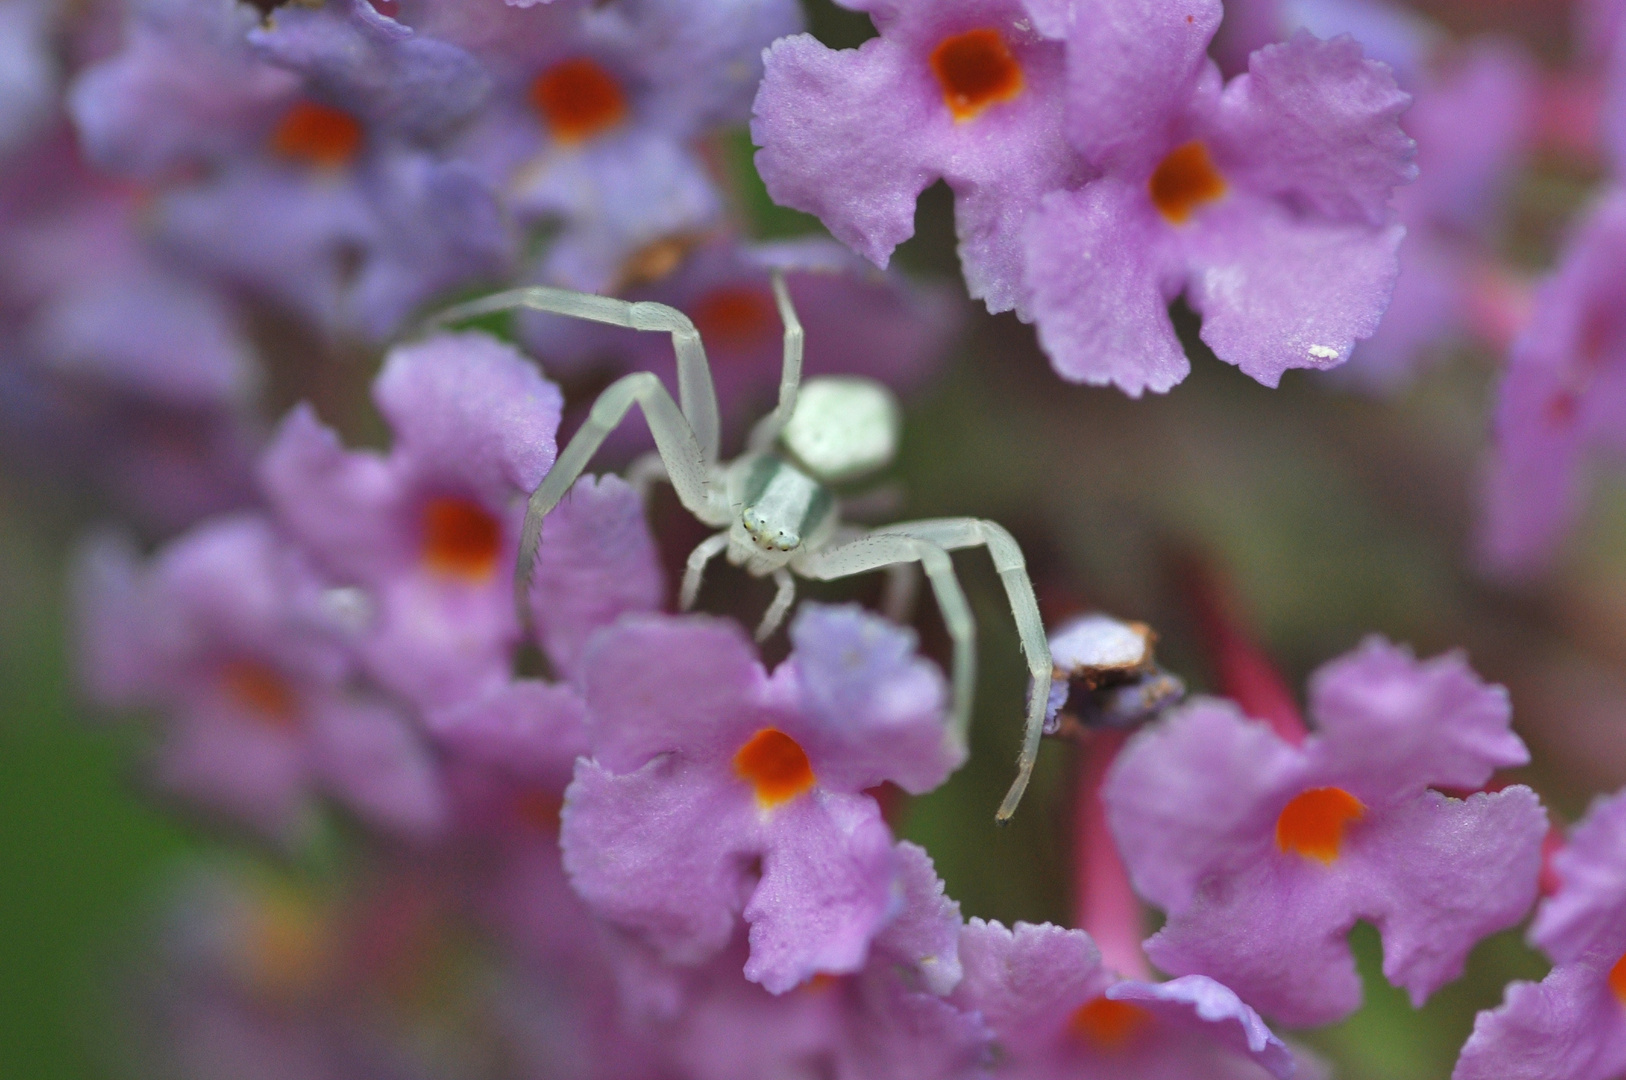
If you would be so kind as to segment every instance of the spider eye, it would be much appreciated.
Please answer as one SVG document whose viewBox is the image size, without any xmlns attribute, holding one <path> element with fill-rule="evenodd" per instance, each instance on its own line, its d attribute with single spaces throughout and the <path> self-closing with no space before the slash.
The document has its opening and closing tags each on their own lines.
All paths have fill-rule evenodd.
<svg viewBox="0 0 1626 1080">
<path fill-rule="evenodd" d="M 755 506 L 744 508 L 741 519 L 749 535 L 761 546 L 771 550 L 790 551 L 801 545 L 801 537 L 795 530 L 769 521 Z"/>
</svg>

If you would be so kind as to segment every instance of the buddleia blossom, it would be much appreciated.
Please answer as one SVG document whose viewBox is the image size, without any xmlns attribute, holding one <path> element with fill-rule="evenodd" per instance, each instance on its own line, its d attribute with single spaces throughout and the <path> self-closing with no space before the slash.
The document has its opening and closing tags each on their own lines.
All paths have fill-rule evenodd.
<svg viewBox="0 0 1626 1080">
<path fill-rule="evenodd" d="M 1061 137 L 1064 49 L 1056 6 L 1012 0 L 908 0 L 902 3 L 850 2 L 846 6 L 869 12 L 880 35 L 856 50 L 833 51 L 806 34 L 783 39 L 770 48 L 752 125 L 759 171 L 775 201 L 817 215 L 837 238 L 883 268 L 897 244 L 912 235 L 916 196 L 939 178 L 953 190 L 962 268 L 971 297 L 984 300 L 990 311 L 1030 311 L 1022 285 L 1023 252 L 1020 229 L 1024 216 L 1044 192 L 1082 180 L 1084 169 Z"/>
<path fill-rule="evenodd" d="M 532 597 L 544 653 L 564 679 L 515 678 L 425 712 L 425 725 L 444 758 L 460 846 L 481 853 L 469 887 L 480 918 L 526 958 L 567 965 L 583 979 L 582 968 L 607 964 L 588 914 L 567 884 L 558 852 L 559 814 L 577 756 L 588 754 L 586 702 L 569 678 L 577 675 L 585 642 L 596 632 L 627 613 L 657 611 L 664 594 L 663 577 L 636 493 L 617 477 L 584 477 L 546 520 L 538 552 Z"/>
<path fill-rule="evenodd" d="M 1419 180 L 1396 193 L 1399 220 L 1408 230 L 1392 301 L 1375 335 L 1357 347 L 1352 361 L 1339 372 L 1361 384 L 1384 390 L 1403 385 L 1430 355 L 1465 338 L 1476 337 L 1493 347 L 1502 348 L 1514 320 L 1500 296 L 1491 250 L 1502 199 L 1530 136 L 1534 91 L 1530 61 L 1518 50 L 1497 41 L 1476 42 L 1412 89 L 1415 101 L 1402 123 L 1418 144 Z"/>
<path fill-rule="evenodd" d="M 911 1080 L 945 1080 L 982 1075 L 990 1036 L 982 1017 L 944 997 L 960 981 L 959 940 L 962 923 L 958 904 L 947 898 L 925 851 L 905 842 L 896 848 L 901 896 L 900 910 L 875 938 L 868 963 L 857 973 L 842 976 L 820 975 L 777 997 L 740 977 L 741 949 L 730 948 L 716 960 L 679 980 L 679 1012 L 663 1022 L 671 1057 L 684 1075 L 722 1080 L 745 1080 L 818 1068 L 838 1080 L 883 1076 Z"/>
<path fill-rule="evenodd" d="M 1495 408 L 1495 442 L 1488 480 L 1481 549 L 1490 568 L 1505 573 L 1526 575 L 1547 563 L 1583 505 L 1582 470 L 1589 452 L 1619 452 L 1626 409 L 1626 324 L 1620 302 L 1626 275 L 1626 194 L 1612 189 L 1595 204 L 1571 235 L 1556 271 L 1538 290 L 1529 324 L 1513 344 Z"/>
<path fill-rule="evenodd" d="M 1225 6 L 1225 21 L 1215 38 L 1212 51 L 1227 77 L 1247 70 L 1249 55 L 1258 48 L 1290 39 L 1300 28 L 1327 40 L 1347 33 L 1360 43 L 1367 54 L 1388 64 L 1403 87 L 1411 90 L 1425 79 L 1431 53 L 1442 47 L 1444 34 L 1427 19 L 1408 8 L 1381 0 L 1230 0 Z"/>
<path fill-rule="evenodd" d="M 1531 790 L 1517 786 L 1456 800 L 1436 788 L 1478 789 L 1496 769 L 1525 763 L 1529 756 L 1510 728 L 1506 691 L 1480 682 L 1458 655 L 1417 662 L 1407 651 L 1373 638 L 1357 650 L 1319 670 L 1311 682 L 1311 711 L 1318 728 L 1297 747 L 1222 701 L 1198 701 L 1132 739 L 1117 762 L 1105 789 L 1112 827 L 1137 891 L 1169 913 L 1166 925 L 1145 947 L 1154 964 L 1177 975 L 1202 974 L 1219 979 L 1262 1013 L 1288 1025 L 1330 1024 L 1358 1008 L 1362 992 L 1345 936 L 1359 918 L 1374 922 L 1384 940 L 1384 975 L 1419 1003 L 1461 972 L 1468 951 L 1480 938 L 1518 922 L 1534 900 L 1546 817 Z"/>
<path fill-rule="evenodd" d="M 1492 247 L 1504 194 L 1531 134 L 1536 92 L 1531 62 L 1517 46 L 1501 39 L 1478 38 L 1451 49 L 1442 30 L 1410 10 L 1376 0 L 1244 0 L 1227 5 L 1226 22 L 1216 37 L 1215 51 L 1225 71 L 1243 71 L 1251 50 L 1288 39 L 1301 28 L 1326 40 L 1349 33 L 1368 56 L 1389 65 L 1399 86 L 1415 99 L 1400 124 L 1417 142 L 1418 180 L 1396 191 L 1397 219 L 1407 228 L 1393 298 L 1375 334 L 1357 346 L 1350 362 L 1336 370 L 1341 381 L 1384 392 L 1406 384 L 1422 362 L 1466 337 L 1476 337 L 1500 351 L 1515 321 L 1494 263 Z"/>
<path fill-rule="evenodd" d="M 510 588 L 525 495 L 536 487 L 553 463 L 561 400 L 558 390 L 519 352 L 481 333 L 443 334 L 392 351 L 373 386 L 374 399 L 396 437 L 389 454 L 347 450 L 307 405 L 288 415 L 265 453 L 260 476 L 276 515 L 338 586 L 351 590 L 353 640 L 369 671 L 383 686 L 427 707 L 447 704 L 506 683 L 520 628 Z"/>
<path fill-rule="evenodd" d="M 583 477 L 544 521 L 532 576 L 531 609 L 542 647 L 558 674 L 571 679 L 577 678 L 590 636 L 626 613 L 658 611 L 666 593 L 665 579 L 638 492 L 619 477 Z"/>
<path fill-rule="evenodd" d="M 835 53 L 807 39 L 789 39 L 771 51 L 753 129 L 763 176 L 776 200 L 818 214 L 837 237 L 880 264 L 911 230 L 913 196 L 940 175 L 956 190 L 962 264 L 971 294 L 1038 323 L 1040 340 L 1058 372 L 1073 381 L 1116 385 L 1130 394 L 1170 389 L 1190 370 L 1165 309 L 1182 292 L 1204 318 L 1203 337 L 1220 357 L 1272 387 L 1288 367 L 1333 367 L 1377 327 L 1396 275 L 1395 252 L 1403 232 L 1392 220 L 1390 192 L 1411 178 L 1411 144 L 1395 121 L 1408 102 L 1384 67 L 1364 60 L 1356 44 L 1302 38 L 1257 52 L 1247 73 L 1225 88 L 1205 49 L 1221 18 L 1218 0 L 1134 3 L 1087 0 L 1069 5 L 968 4 L 877 8 L 881 37 L 853 53 Z"/>
<path fill-rule="evenodd" d="M 696 137 L 724 125 L 743 121 L 760 72 L 760 53 L 773 39 L 801 28 L 800 9 L 790 0 L 640 0 L 599 6 L 571 0 L 546 5 L 442 4 L 427 0 L 403 4 L 402 19 L 470 50 L 489 70 L 494 86 L 491 101 L 457 150 L 505 192 L 509 207 L 523 221 L 557 226 L 535 273 L 546 283 L 590 291 L 617 291 L 631 275 L 641 253 L 672 237 L 692 236 L 721 224 L 724 209 L 721 195 L 692 144 Z"/>
<path fill-rule="evenodd" d="M 916 793 L 936 787 L 964 757 L 945 727 L 942 676 L 914 653 L 912 635 L 854 609 L 805 606 L 790 629 L 793 653 L 771 676 L 764 672 L 739 626 L 706 618 L 628 617 L 596 637 L 585 656 L 582 677 L 588 703 L 590 758 L 581 760 L 565 801 L 561 842 L 571 881 L 596 914 L 639 935 L 672 963 L 700 964 L 728 945 L 741 915 L 751 928 L 746 977 L 779 994 L 818 974 L 848 974 L 864 967 L 872 940 L 894 912 L 897 867 L 889 832 L 866 789 L 888 780 Z"/>
<path fill-rule="evenodd" d="M 1256 1080 L 1294 1076 L 1293 1055 L 1253 1011 L 1223 985 L 1199 975 L 1161 983 L 1124 979 L 1104 967 L 1099 952 L 1086 932 L 1020 922 L 1009 929 L 999 923 L 972 918 L 962 933 L 960 946 L 965 975 L 952 999 L 986 1019 L 1001 1050 L 992 1076 L 1032 1080 L 1067 1077 L 1107 1080 L 1129 1076 L 1151 1080 L 1186 1080 L 1201 1077 Z"/>
<path fill-rule="evenodd" d="M 1252 54 L 1248 73 L 1223 86 L 1204 50 L 1221 16 L 1218 2 L 1122 4 L 1089 0 L 1078 5 L 1068 43 L 1068 138 L 1080 155 L 1103 173 L 1076 190 L 1049 195 L 1027 224 L 1026 278 L 1042 343 L 1060 374 L 1077 381 L 1114 384 L 1132 394 L 1170 389 L 1190 368 L 1167 315 L 1167 303 L 1181 293 L 1202 318 L 1202 338 L 1218 356 L 1270 387 L 1291 367 L 1332 367 L 1347 358 L 1355 341 L 1373 334 L 1392 291 L 1401 236 L 1388 201 L 1395 186 L 1412 179 L 1411 144 L 1396 121 L 1408 102 L 1385 68 L 1366 59 L 1349 38 L 1326 43 L 1304 34 Z"/>
<path fill-rule="evenodd" d="M 222 0 L 140 0 L 131 9 L 123 51 L 84 71 L 71 90 L 74 117 L 93 161 L 144 180 L 180 180 L 201 168 L 202 179 L 170 185 L 157 210 L 166 242 L 197 265 L 259 292 L 324 326 L 385 338 L 419 305 L 447 289 L 504 272 L 510 242 L 493 192 L 469 166 L 441 158 L 436 151 L 482 104 L 490 82 L 472 57 L 449 43 L 422 38 L 362 0 L 334 0 L 314 7 L 286 6 L 260 28 L 253 7 Z"/>
<path fill-rule="evenodd" d="M 376 827 L 421 840 L 440 830 L 446 807 L 433 761 L 404 713 L 385 699 L 351 688 L 356 665 L 322 607 L 323 584 L 304 558 L 261 516 L 215 519 L 171 544 L 146 566 L 127 547 L 109 539 L 86 550 L 77 575 L 82 659 L 86 683 L 100 703 L 115 708 L 155 707 L 163 717 L 164 734 L 154 769 L 160 785 L 286 842 L 301 838 L 318 793 L 333 796 Z"/>
<path fill-rule="evenodd" d="M 49 0 L 19 0 L 0 7 L 0 161 L 24 145 L 52 120 L 61 76 L 60 65 L 54 53 L 52 38 L 58 19 L 57 7 Z"/>
<path fill-rule="evenodd" d="M 1531 1080 L 1561 1076 L 1575 1080 L 1607 1080 L 1626 1072 L 1626 797 L 1619 793 L 1596 801 L 1586 816 L 1569 834 L 1568 843 L 1552 860 L 1559 887 L 1539 908 L 1528 938 L 1554 961 L 1555 966 L 1539 984 L 1521 981 L 1509 984 L 1501 1007 L 1481 1012 L 1454 1072 L 1452 1080 Z"/>
<path fill-rule="evenodd" d="M 0 363 L 11 392 L 0 396 L 8 447 L 18 460 L 44 460 L 110 493 L 124 511 L 146 526 L 169 530 L 184 527 L 207 515 L 249 502 L 255 432 L 249 413 L 259 394 L 260 371 L 238 314 L 219 288 L 166 255 L 145 226 L 142 195 L 95 174 L 79 157 L 67 132 L 57 128 L 12 156 L 0 188 Z"/>
</svg>

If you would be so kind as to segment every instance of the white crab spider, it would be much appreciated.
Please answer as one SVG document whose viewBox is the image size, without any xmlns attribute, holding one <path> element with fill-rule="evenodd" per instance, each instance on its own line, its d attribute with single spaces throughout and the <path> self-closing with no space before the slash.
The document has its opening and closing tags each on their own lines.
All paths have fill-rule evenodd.
<svg viewBox="0 0 1626 1080">
<path fill-rule="evenodd" d="M 785 334 L 778 406 L 752 429 L 746 453 L 730 462 L 720 462 L 718 406 L 702 342 L 690 318 L 664 304 L 625 301 L 546 287 L 519 288 L 451 307 L 428 321 L 429 328 L 521 307 L 641 330 L 670 332 L 677 357 L 680 406 L 652 372 L 629 373 L 600 393 L 587 418 L 528 502 L 516 572 L 516 600 L 524 613 L 543 518 L 568 492 L 600 445 L 635 403 L 642 408 L 656 445 L 655 473 L 663 470 L 686 509 L 717 531 L 690 554 L 680 594 L 685 611 L 694 603 L 706 564 L 720 553 L 756 577 L 771 577 L 778 589 L 757 631 L 759 640 L 774 631 L 795 599 L 794 575 L 821 581 L 919 564 L 928 576 L 954 646 L 952 731 L 965 744 L 975 680 L 975 624 L 947 552 L 986 545 L 1005 587 L 1032 679 L 1017 777 L 996 814 L 998 821 L 1010 818 L 1027 787 L 1042 735 L 1052 666 L 1046 636 L 1021 551 L 1009 532 L 993 522 L 972 518 L 924 519 L 865 530 L 843 525 L 831 485 L 867 475 L 891 463 L 896 447 L 900 420 L 891 393 L 875 382 L 854 378 L 801 380 L 803 332 L 782 277 L 775 273 L 772 286 Z"/>
</svg>

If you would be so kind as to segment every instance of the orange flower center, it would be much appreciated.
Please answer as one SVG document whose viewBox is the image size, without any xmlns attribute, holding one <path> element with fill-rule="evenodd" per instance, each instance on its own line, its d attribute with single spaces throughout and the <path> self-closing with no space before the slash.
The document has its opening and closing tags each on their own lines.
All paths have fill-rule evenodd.
<svg viewBox="0 0 1626 1080">
<path fill-rule="evenodd" d="M 776 323 L 776 311 L 771 295 L 765 290 L 749 286 L 730 286 L 717 289 L 703 296 L 693 307 L 693 320 L 704 341 L 723 346 L 738 348 L 758 343 L 774 331 Z"/>
<path fill-rule="evenodd" d="M 806 754 L 795 740 L 776 729 L 764 728 L 753 735 L 735 755 L 733 762 L 735 772 L 753 786 L 759 805 L 766 809 L 784 803 L 811 789 L 817 781 Z"/>
<path fill-rule="evenodd" d="M 588 57 L 577 57 L 558 63 L 538 76 L 531 86 L 531 102 L 556 139 L 568 143 L 580 143 L 613 127 L 624 119 L 628 109 L 625 94 L 618 80 L 600 64 Z"/>
<path fill-rule="evenodd" d="M 1146 1010 L 1130 1003 L 1111 1000 L 1103 996 L 1095 998 L 1078 1007 L 1069 1018 L 1069 1030 L 1075 1035 L 1104 1048 L 1115 1049 L 1124 1045 L 1146 1026 L 1152 1018 Z"/>
<path fill-rule="evenodd" d="M 298 700 L 287 680 L 273 667 L 260 661 L 241 659 L 226 663 L 221 672 L 221 680 L 228 695 L 240 706 L 268 725 L 277 728 L 290 728 L 296 725 L 298 710 Z"/>
<path fill-rule="evenodd" d="M 479 505 L 469 500 L 455 497 L 442 497 L 429 500 L 423 511 L 424 561 L 431 569 L 446 575 L 480 582 L 489 579 L 495 570 L 501 541 L 501 527 L 496 517 Z"/>
<path fill-rule="evenodd" d="M 1293 851 L 1329 864 L 1338 858 L 1346 825 L 1364 816 L 1366 808 L 1360 800 L 1341 788 L 1328 787 L 1306 790 L 1291 800 L 1281 812 L 1276 825 L 1276 842 L 1281 851 Z"/>
<path fill-rule="evenodd" d="M 976 117 L 993 104 L 1012 100 L 1022 91 L 1024 83 L 1022 68 L 1010 51 L 1002 36 L 994 29 L 975 29 L 944 39 L 933 51 L 930 57 L 931 66 L 942 88 L 945 102 L 957 122 L 965 122 Z"/>
<path fill-rule="evenodd" d="M 1171 151 L 1158 166 L 1150 178 L 1149 187 L 1152 201 L 1164 218 L 1173 225 L 1187 222 L 1198 207 L 1221 198 L 1227 190 L 1224 179 L 1215 166 L 1206 148 L 1201 142 L 1191 141 Z"/>
<path fill-rule="evenodd" d="M 313 988 L 329 969 L 332 955 L 328 929 L 314 905 L 293 893 L 279 890 L 268 890 L 248 912 L 248 924 L 240 935 L 236 961 L 239 976 L 255 987 L 275 995 L 293 996 Z"/>
<path fill-rule="evenodd" d="M 1626 1005 L 1626 955 L 1623 955 L 1610 970 L 1607 981 L 1610 988 L 1618 1000 Z"/>
<path fill-rule="evenodd" d="M 274 152 L 286 158 L 309 165 L 327 168 L 335 168 L 350 164 L 359 153 L 363 140 L 363 129 L 356 119 L 342 110 L 312 101 L 303 100 L 294 104 L 284 115 L 272 133 L 270 145 Z"/>
</svg>

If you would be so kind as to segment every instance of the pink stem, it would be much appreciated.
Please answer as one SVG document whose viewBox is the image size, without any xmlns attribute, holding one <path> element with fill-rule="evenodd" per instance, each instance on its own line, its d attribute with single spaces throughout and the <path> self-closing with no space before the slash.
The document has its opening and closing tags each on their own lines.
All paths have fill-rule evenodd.
<svg viewBox="0 0 1626 1080">
<path fill-rule="evenodd" d="M 1218 693 L 1235 701 L 1249 717 L 1268 722 L 1280 737 L 1296 747 L 1303 742 L 1308 731 L 1294 696 L 1272 661 L 1248 634 L 1220 589 L 1213 572 L 1204 565 L 1191 565 L 1185 579 L 1188 602 L 1213 669 Z"/>
<path fill-rule="evenodd" d="M 1530 284 L 1505 268 L 1487 261 L 1469 273 L 1468 290 L 1468 320 L 1470 332 L 1489 349 L 1499 354 L 1505 353 L 1528 321 L 1532 299 Z"/>
<path fill-rule="evenodd" d="M 1075 924 L 1090 934 L 1100 950 L 1107 967 L 1130 979 L 1148 979 L 1151 970 L 1140 943 L 1145 935 L 1141 905 L 1132 888 L 1126 870 L 1108 826 L 1101 789 L 1110 766 L 1127 737 L 1123 731 L 1097 731 L 1083 747 L 1076 790 L 1074 830 Z"/>
</svg>

